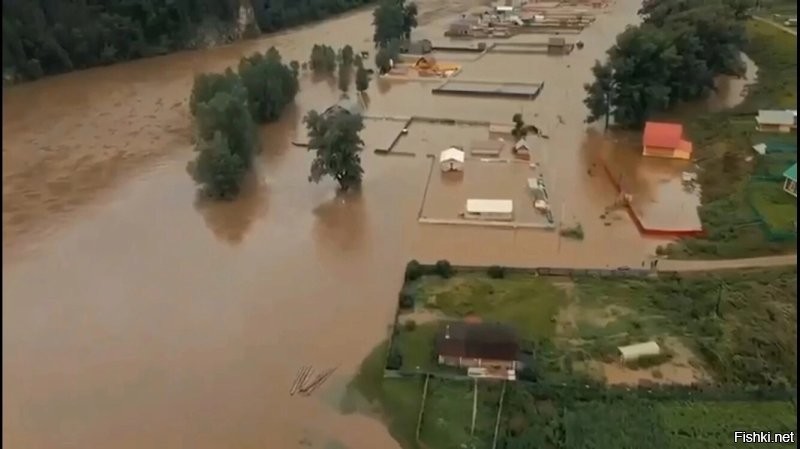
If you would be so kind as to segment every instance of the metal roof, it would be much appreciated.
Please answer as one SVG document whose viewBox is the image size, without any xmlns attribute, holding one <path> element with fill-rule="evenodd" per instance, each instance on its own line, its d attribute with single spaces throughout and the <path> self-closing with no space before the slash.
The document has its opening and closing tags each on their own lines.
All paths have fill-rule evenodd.
<svg viewBox="0 0 800 449">
<path fill-rule="evenodd" d="M 466 205 L 467 212 L 472 213 L 502 213 L 504 214 L 513 212 L 513 200 L 483 199 L 468 199 Z"/>
<path fill-rule="evenodd" d="M 650 341 L 648 342 L 625 346 L 618 347 L 618 349 L 621 354 L 623 359 L 627 361 L 637 359 L 643 356 L 659 355 L 661 351 L 659 345 L 654 341 Z"/>
<path fill-rule="evenodd" d="M 774 125 L 791 125 L 795 124 L 796 115 L 794 111 L 790 110 L 759 110 L 756 120 L 759 124 Z"/>
<path fill-rule="evenodd" d="M 784 177 L 791 179 L 791 180 L 796 182 L 797 180 L 797 165 L 795 162 L 795 164 L 788 168 L 783 174 Z"/>
<path fill-rule="evenodd" d="M 451 160 L 464 163 L 465 159 L 465 153 L 461 150 L 455 147 L 451 147 L 441 152 L 440 157 L 440 162 L 443 162 Z"/>
</svg>

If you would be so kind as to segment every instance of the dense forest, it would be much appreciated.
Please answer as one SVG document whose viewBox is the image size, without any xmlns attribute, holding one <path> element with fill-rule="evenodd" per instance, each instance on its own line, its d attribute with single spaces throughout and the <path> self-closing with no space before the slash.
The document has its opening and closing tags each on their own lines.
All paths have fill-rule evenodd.
<svg viewBox="0 0 800 449">
<path fill-rule="evenodd" d="M 270 32 L 320 19 L 366 4 L 371 0 L 2 0 L 3 60 L 3 81 L 28 80 L 52 74 L 160 54 L 200 45 L 199 34 L 213 30 L 224 40 L 239 37 L 247 30 L 241 29 L 240 11 L 251 11 L 256 27 L 252 32 Z"/>
</svg>

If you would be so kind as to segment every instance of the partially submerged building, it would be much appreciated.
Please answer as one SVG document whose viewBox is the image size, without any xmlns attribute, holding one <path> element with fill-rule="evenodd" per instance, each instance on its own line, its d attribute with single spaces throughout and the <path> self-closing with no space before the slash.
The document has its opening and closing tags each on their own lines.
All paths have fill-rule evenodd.
<svg viewBox="0 0 800 449">
<path fill-rule="evenodd" d="M 643 156 L 690 160 L 692 155 L 693 147 L 691 142 L 683 138 L 683 128 L 682 124 L 658 122 L 647 122 L 645 126 L 643 138 Z"/>
<path fill-rule="evenodd" d="M 620 356 L 622 362 L 631 362 L 639 359 L 643 357 L 651 357 L 661 354 L 661 347 L 654 341 L 648 341 L 648 342 L 618 347 L 618 349 Z"/>
<path fill-rule="evenodd" d="M 788 133 L 796 130 L 797 126 L 797 110 L 759 110 L 756 120 L 756 127 L 758 131 L 767 132 L 773 132 Z"/>
<path fill-rule="evenodd" d="M 442 172 L 457 171 L 463 171 L 465 160 L 465 152 L 456 147 L 451 147 L 441 152 L 440 157 L 440 167 Z"/>
<path fill-rule="evenodd" d="M 505 145 L 503 141 L 495 140 L 477 140 L 471 142 L 470 149 L 470 154 L 473 156 L 478 156 L 499 157 L 500 154 Z"/>
<path fill-rule="evenodd" d="M 788 193 L 796 198 L 797 196 L 797 165 L 796 163 L 790 167 L 783 173 L 784 180 L 784 185 L 783 189 Z"/>
<path fill-rule="evenodd" d="M 401 45 L 401 52 L 410 54 L 415 55 L 422 55 L 427 54 L 433 51 L 433 46 L 430 40 L 426 39 L 423 39 L 415 41 L 404 41 Z"/>
<path fill-rule="evenodd" d="M 532 149 L 526 138 L 522 137 L 515 143 L 512 149 L 513 152 L 516 157 L 527 160 L 530 159 L 530 153 Z"/>
<path fill-rule="evenodd" d="M 322 115 L 323 117 L 340 113 L 354 114 L 362 114 L 363 110 L 360 103 L 356 100 L 346 97 L 341 99 L 335 104 L 329 107 L 323 111 Z"/>
<path fill-rule="evenodd" d="M 564 54 L 569 52 L 569 46 L 566 41 L 565 37 L 549 37 L 547 45 L 547 49 L 548 53 L 553 54 Z"/>
<path fill-rule="evenodd" d="M 464 213 L 464 217 L 469 219 L 493 221 L 512 221 L 514 217 L 513 201 L 505 199 L 468 199 L 466 202 L 466 209 Z"/>
<path fill-rule="evenodd" d="M 478 21 L 471 18 L 462 18 L 450 23 L 450 24 L 445 32 L 445 36 L 454 37 L 467 37 L 472 36 L 473 32 L 473 28 L 478 25 Z"/>
<path fill-rule="evenodd" d="M 443 325 L 436 339 L 436 350 L 439 364 L 463 368 L 470 368 L 483 367 L 493 369 L 515 371 L 520 365 L 520 346 L 518 337 L 515 331 L 509 326 L 497 323 L 486 323 L 450 322 Z"/>
</svg>

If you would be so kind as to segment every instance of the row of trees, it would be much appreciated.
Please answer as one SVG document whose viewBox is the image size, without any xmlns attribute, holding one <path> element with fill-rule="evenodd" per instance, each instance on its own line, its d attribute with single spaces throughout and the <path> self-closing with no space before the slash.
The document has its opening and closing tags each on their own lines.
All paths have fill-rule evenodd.
<svg viewBox="0 0 800 449">
<path fill-rule="evenodd" d="M 236 27 L 241 6 L 252 6 L 255 21 L 262 32 L 270 32 L 324 18 L 364 5 L 372 0 L 114 0 L 2 0 L 3 64 L 4 78 L 35 79 L 41 76 L 160 54 L 187 47 L 194 41 L 202 24 L 210 22 L 231 30 Z"/>
<path fill-rule="evenodd" d="M 416 4 L 412 2 L 406 3 L 405 0 L 381 0 L 381 4 L 373 11 L 373 22 L 374 28 L 373 41 L 377 47 L 384 47 L 394 40 L 410 39 L 411 32 L 417 25 L 417 19 L 418 9 Z"/>
<path fill-rule="evenodd" d="M 743 21 L 747 8 L 746 0 L 647 0 L 638 13 L 644 18 L 642 25 L 630 27 L 618 36 L 615 44 L 608 52 L 608 60 L 604 63 L 597 61 L 592 69 L 594 82 L 585 86 L 587 96 L 584 102 L 589 110 L 588 123 L 603 119 L 607 127 L 611 118 L 617 126 L 640 127 L 652 113 L 665 110 L 680 102 L 698 99 L 708 95 L 714 88 L 714 78 L 720 75 L 741 76 L 746 69 L 740 55 L 745 42 L 745 31 Z"/>
<path fill-rule="evenodd" d="M 299 64 L 294 61 L 288 66 L 283 64 L 280 53 L 273 47 L 264 55 L 257 53 L 240 61 L 237 73 L 229 69 L 224 74 L 204 74 L 196 76 L 190 99 L 190 110 L 195 119 L 197 131 L 196 158 L 187 168 L 192 177 L 206 195 L 216 199 L 232 199 L 240 192 L 243 181 L 253 165 L 254 156 L 260 148 L 256 132 L 256 123 L 264 123 L 277 120 L 286 106 L 292 102 L 299 89 L 298 78 Z"/>
<path fill-rule="evenodd" d="M 348 44 L 337 53 L 332 47 L 322 44 L 315 44 L 312 49 L 308 66 L 315 75 L 330 76 L 335 72 L 338 63 L 338 87 L 344 93 L 348 92 L 351 84 L 353 67 L 356 69 L 355 80 L 356 88 L 358 92 L 362 93 L 367 90 L 370 81 L 368 72 L 363 63 L 361 56 L 356 54 L 352 47 Z"/>
</svg>

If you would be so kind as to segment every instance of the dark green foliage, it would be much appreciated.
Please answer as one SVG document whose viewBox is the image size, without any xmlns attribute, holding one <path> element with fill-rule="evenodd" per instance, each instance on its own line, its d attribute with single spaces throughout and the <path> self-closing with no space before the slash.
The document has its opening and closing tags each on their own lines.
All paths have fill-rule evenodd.
<svg viewBox="0 0 800 449">
<path fill-rule="evenodd" d="M 360 185 L 363 174 L 361 163 L 360 153 L 363 149 L 363 142 L 359 135 L 364 125 L 361 115 L 344 112 L 322 115 L 312 110 L 304 118 L 310 139 L 308 148 L 316 153 L 311 166 L 309 181 L 318 182 L 325 176 L 333 177 L 339 185 L 340 190 L 345 191 Z"/>
<path fill-rule="evenodd" d="M 515 124 L 511 132 L 512 136 L 517 140 L 524 138 L 530 133 L 538 135 L 540 132 L 536 126 L 532 125 L 528 125 L 525 123 L 521 113 L 515 113 L 512 118 L 512 122 Z"/>
<path fill-rule="evenodd" d="M 584 102 L 589 110 L 587 122 L 613 117 L 615 124 L 628 127 L 639 127 L 652 115 L 665 110 L 679 102 L 702 98 L 713 90 L 715 77 L 719 75 L 742 75 L 744 67 L 740 54 L 745 42 L 745 29 L 736 12 L 723 0 L 665 0 L 646 3 L 640 12 L 644 17 L 644 23 L 629 28 L 618 36 L 616 44 L 608 51 L 609 59 L 606 63 L 597 62 L 592 70 L 596 80 L 584 87 L 588 95 Z"/>
<path fill-rule="evenodd" d="M 672 354 L 668 353 L 662 353 L 655 355 L 647 355 L 631 361 L 625 363 L 626 366 L 633 369 L 645 369 L 658 366 L 667 362 L 673 358 Z"/>
<path fill-rule="evenodd" d="M 273 46 L 265 56 L 257 53 L 248 58 L 243 58 L 239 64 L 238 71 L 248 95 L 248 105 L 253 119 L 257 122 L 262 123 L 276 121 L 286 106 L 292 102 L 299 89 L 296 71 L 282 63 L 280 55 Z"/>
<path fill-rule="evenodd" d="M 389 72 L 392 67 L 392 61 L 397 61 L 400 53 L 400 41 L 396 39 L 389 42 L 384 46 L 380 47 L 375 54 L 375 63 L 378 68 L 380 73 L 383 74 Z"/>
<path fill-rule="evenodd" d="M 397 370 L 401 368 L 403 363 L 403 358 L 401 352 L 394 349 L 391 349 L 387 358 L 386 368 L 392 370 Z"/>
<path fill-rule="evenodd" d="M 309 64 L 310 69 L 317 74 L 328 75 L 332 75 L 336 69 L 336 52 L 331 46 L 315 44 L 312 48 Z"/>
<path fill-rule="evenodd" d="M 337 80 L 339 90 L 345 93 L 349 90 L 350 85 L 351 81 L 351 77 L 352 67 L 348 65 L 342 64 L 339 66 L 338 81 Z"/>
<path fill-rule="evenodd" d="M 403 0 L 381 0 L 380 4 L 373 12 L 373 20 L 374 30 L 373 41 L 378 48 L 387 45 L 391 40 L 403 38 L 405 26 L 405 20 Z"/>
<path fill-rule="evenodd" d="M 190 109 L 195 118 L 198 141 L 196 148 L 197 158 L 189 164 L 188 170 L 205 194 L 216 199 L 233 199 L 239 192 L 248 171 L 252 168 L 254 156 L 259 147 L 254 120 L 262 123 L 276 120 L 288 104 L 292 102 L 298 90 L 297 71 L 282 64 L 280 53 L 274 48 L 270 48 L 265 55 L 257 53 L 239 62 L 239 75 L 229 69 L 223 74 L 205 74 L 196 76 L 190 99 Z"/>
<path fill-rule="evenodd" d="M 412 292 L 407 289 L 403 289 L 399 294 L 399 305 L 400 309 L 410 309 L 414 307 L 414 296 Z"/>
<path fill-rule="evenodd" d="M 559 232 L 562 237 L 571 238 L 577 240 L 584 240 L 584 232 L 580 223 L 579 223 L 571 227 L 562 228 Z"/>
<path fill-rule="evenodd" d="M 448 260 L 438 260 L 435 265 L 434 272 L 441 277 L 446 279 L 452 277 L 453 274 L 455 274 L 455 272 Z"/>
<path fill-rule="evenodd" d="M 487 273 L 490 278 L 495 279 L 501 279 L 505 277 L 505 268 L 501 266 L 496 265 L 492 265 L 487 269 Z"/>
<path fill-rule="evenodd" d="M 421 277 L 424 273 L 424 269 L 421 265 L 417 260 L 412 260 L 407 263 L 405 271 L 405 281 L 412 281 L 417 279 Z"/>
<path fill-rule="evenodd" d="M 201 141 L 198 147 L 199 153 L 194 165 L 190 166 L 190 172 L 194 180 L 202 186 L 204 194 L 215 199 L 232 199 L 240 192 L 242 180 L 245 176 L 247 169 L 246 161 L 232 151 L 227 140 L 221 132 L 217 131 L 211 141 Z"/>
<path fill-rule="evenodd" d="M 404 324 L 403 326 L 405 330 L 410 332 L 416 329 L 417 325 L 415 321 L 413 320 L 407 320 Z"/>
<path fill-rule="evenodd" d="M 324 19 L 353 9 L 371 3 L 373 0 L 294 0 L 288 1 L 266 0 L 249 0 L 254 10 L 256 22 L 261 30 L 266 33 L 281 30 L 289 27 L 301 25 L 312 21 Z"/>
<path fill-rule="evenodd" d="M 357 65 L 356 77 L 355 78 L 356 88 L 358 92 L 362 93 L 368 89 L 370 80 L 369 75 L 365 68 L 363 67 L 363 63 Z M 358 59 L 359 63 L 362 60 Z"/>
<path fill-rule="evenodd" d="M 342 49 L 340 53 L 341 64 L 348 66 L 352 65 L 354 61 L 354 52 L 353 48 L 349 45 L 345 45 Z"/>
</svg>

